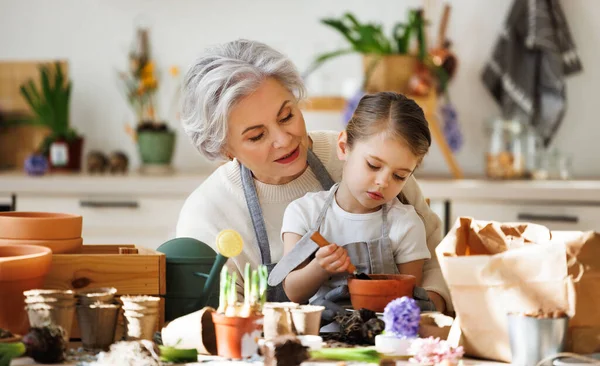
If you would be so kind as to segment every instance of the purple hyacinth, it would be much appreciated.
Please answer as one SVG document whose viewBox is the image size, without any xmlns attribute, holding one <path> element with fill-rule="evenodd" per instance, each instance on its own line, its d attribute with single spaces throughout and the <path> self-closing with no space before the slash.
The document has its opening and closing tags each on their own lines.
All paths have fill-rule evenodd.
<svg viewBox="0 0 600 366">
<path fill-rule="evenodd" d="M 452 152 L 456 152 L 459 151 L 463 144 L 463 136 L 458 119 L 457 113 L 455 108 L 451 102 L 448 99 L 440 108 L 440 112 L 443 123 L 443 132 L 445 137 Z"/>
<path fill-rule="evenodd" d="M 417 337 L 420 319 L 420 309 L 416 301 L 411 298 L 405 296 L 394 300 L 387 304 L 384 310 L 383 317 L 385 325 L 385 333 L 394 336 L 401 338 L 412 338 Z"/>
<path fill-rule="evenodd" d="M 346 126 L 352 117 L 361 99 L 364 95 L 365 94 L 363 90 L 358 90 L 351 98 L 347 99 L 346 104 L 343 111 L 343 125 Z"/>
</svg>

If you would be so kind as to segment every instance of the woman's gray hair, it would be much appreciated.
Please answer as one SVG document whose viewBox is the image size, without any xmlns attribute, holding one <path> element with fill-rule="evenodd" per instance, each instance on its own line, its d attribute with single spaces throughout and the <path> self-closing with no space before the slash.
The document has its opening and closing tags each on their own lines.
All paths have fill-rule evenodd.
<svg viewBox="0 0 600 366">
<path fill-rule="evenodd" d="M 263 43 L 240 39 L 205 50 L 186 74 L 183 87 L 182 114 L 181 119 L 184 130 L 192 140 L 197 149 L 206 157 L 211 160 L 222 158 L 227 132 L 228 117 L 232 107 L 241 99 L 255 91 L 265 79 L 271 77 L 277 80 L 300 100 L 304 98 L 306 93 L 303 81 L 296 67 L 286 56 Z"/>
</svg>

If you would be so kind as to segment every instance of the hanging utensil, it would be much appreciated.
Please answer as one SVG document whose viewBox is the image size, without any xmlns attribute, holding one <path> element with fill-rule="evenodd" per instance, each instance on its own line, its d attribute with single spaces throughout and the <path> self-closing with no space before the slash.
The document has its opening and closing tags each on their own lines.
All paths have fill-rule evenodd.
<svg viewBox="0 0 600 366">
<path fill-rule="evenodd" d="M 311 239 L 320 247 L 324 247 L 330 245 L 330 243 L 318 232 L 316 232 L 311 235 Z M 350 264 L 347 270 L 347 271 L 352 274 L 358 279 L 365 280 L 369 280 L 371 279 L 367 274 L 363 273 L 359 273 L 356 267 L 351 263 Z"/>
</svg>

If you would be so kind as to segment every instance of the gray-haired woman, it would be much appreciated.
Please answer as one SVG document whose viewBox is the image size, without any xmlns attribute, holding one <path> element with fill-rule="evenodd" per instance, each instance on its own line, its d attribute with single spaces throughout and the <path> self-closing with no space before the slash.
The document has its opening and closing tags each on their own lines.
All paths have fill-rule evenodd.
<svg viewBox="0 0 600 366">
<path fill-rule="evenodd" d="M 177 237 L 192 237 L 214 246 L 215 237 L 222 229 L 233 229 L 239 232 L 245 241 L 242 254 L 228 261 L 228 266 L 238 273 L 238 292 L 242 292 L 244 266 L 248 261 L 254 267 L 264 263 L 270 270 L 282 256 L 283 250 L 280 234 L 284 210 L 290 202 L 310 192 L 327 190 L 341 178 L 343 164 L 336 156 L 337 131 L 307 131 L 298 103 L 306 96 L 303 82 L 293 63 L 281 53 L 262 43 L 246 40 L 236 40 L 205 50 L 186 74 L 183 95 L 182 123 L 184 129 L 200 152 L 210 160 L 228 159 L 191 194 L 181 210 L 176 233 Z M 427 205 L 415 180 L 411 175 L 402 191 L 405 198 L 413 206 L 423 219 L 427 236 L 427 244 L 433 257 L 424 265 L 423 288 L 415 290 L 415 296 L 424 310 L 434 308 L 443 312 L 451 307 L 450 297 L 435 256 L 435 248 L 441 239 L 441 222 Z M 269 301 L 287 301 L 282 288 L 268 288 Z"/>
</svg>

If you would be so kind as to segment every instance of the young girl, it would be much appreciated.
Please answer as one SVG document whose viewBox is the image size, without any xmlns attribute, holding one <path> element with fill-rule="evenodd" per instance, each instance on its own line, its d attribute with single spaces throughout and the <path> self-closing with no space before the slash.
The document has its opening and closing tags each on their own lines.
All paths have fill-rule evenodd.
<svg viewBox="0 0 600 366">
<path fill-rule="evenodd" d="M 346 284 L 347 270 L 350 263 L 354 264 L 359 272 L 366 273 L 409 274 L 415 276 L 420 287 L 424 262 L 431 257 L 427 245 L 424 225 L 412 206 L 402 204 L 398 197 L 407 179 L 415 170 L 430 147 L 431 139 L 429 128 L 421 108 L 412 100 L 392 91 L 363 96 L 345 130 L 339 134 L 337 150 L 339 159 L 345 161 L 342 180 L 328 191 L 309 193 L 288 205 L 284 215 L 282 229 L 282 237 L 284 244 L 284 256 L 270 274 L 269 285 L 274 286 L 283 281 L 286 295 L 294 302 L 320 304 L 342 303 L 349 298 Z M 309 238 L 316 231 L 333 244 L 320 248 Z"/>
</svg>

